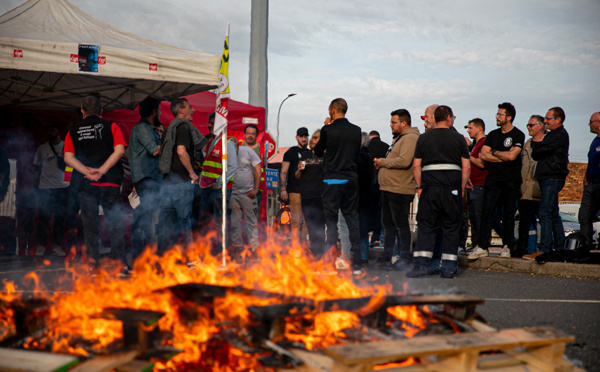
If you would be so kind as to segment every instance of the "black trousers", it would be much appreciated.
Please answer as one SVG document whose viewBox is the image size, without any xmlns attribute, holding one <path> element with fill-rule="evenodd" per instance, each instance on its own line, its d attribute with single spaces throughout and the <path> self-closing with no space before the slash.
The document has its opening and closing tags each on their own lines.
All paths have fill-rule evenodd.
<svg viewBox="0 0 600 372">
<path fill-rule="evenodd" d="M 326 223 L 323 208 L 323 203 L 321 197 L 308 199 L 306 198 L 301 198 L 302 211 L 308 231 L 310 243 L 310 250 L 312 254 L 316 256 L 324 254 L 325 236 L 325 225 Z"/>
<path fill-rule="evenodd" d="M 325 184 L 322 196 L 323 206 L 327 229 L 326 236 L 326 250 L 337 245 L 338 235 L 338 230 L 337 226 L 338 218 L 338 212 L 341 210 L 349 230 L 349 235 L 351 246 L 351 251 L 353 254 L 353 265 L 358 265 L 360 261 L 359 252 L 360 254 L 360 235 L 358 213 L 358 179 L 350 180 L 344 184 L 337 184 L 333 185 Z"/>
</svg>

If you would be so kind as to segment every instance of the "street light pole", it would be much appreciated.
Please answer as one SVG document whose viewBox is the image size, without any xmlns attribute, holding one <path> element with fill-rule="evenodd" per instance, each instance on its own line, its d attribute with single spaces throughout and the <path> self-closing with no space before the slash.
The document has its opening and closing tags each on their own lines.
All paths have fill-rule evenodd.
<svg viewBox="0 0 600 372">
<path fill-rule="evenodd" d="M 277 154 L 278 147 L 279 143 L 279 137 L 280 129 L 279 131 L 280 115 L 281 109 L 284 102 L 288 99 L 298 94 L 294 93 L 290 93 L 281 103 L 278 110 L 276 126 L 277 130 L 277 134 L 275 147 L 275 151 L 271 158 L 269 158 L 269 161 L 274 158 Z"/>
</svg>

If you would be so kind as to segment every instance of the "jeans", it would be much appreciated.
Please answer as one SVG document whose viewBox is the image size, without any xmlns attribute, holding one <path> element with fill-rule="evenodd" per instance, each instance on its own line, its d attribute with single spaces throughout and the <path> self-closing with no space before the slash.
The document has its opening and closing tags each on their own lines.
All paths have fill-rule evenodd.
<svg viewBox="0 0 600 372">
<path fill-rule="evenodd" d="M 549 252 L 553 249 L 560 250 L 564 249 L 565 236 L 562 221 L 559 215 L 558 198 L 558 194 L 562 189 L 565 183 L 565 179 L 545 179 L 538 181 L 540 188 L 540 196 L 539 215 L 541 235 L 538 250 L 545 253 Z"/>
<path fill-rule="evenodd" d="M 68 196 L 69 192 L 69 188 L 54 188 L 50 189 L 38 189 L 39 203 L 38 240 L 38 244 L 44 247 L 47 247 L 50 221 L 51 217 L 54 216 L 53 229 L 53 241 L 54 245 L 61 246 L 64 239 Z"/>
<path fill-rule="evenodd" d="M 200 212 L 199 213 L 200 216 L 199 223 L 204 229 L 216 226 L 220 227 L 223 213 L 222 210 L 222 189 L 215 189 L 210 187 L 208 188 L 201 188 Z M 231 198 L 231 189 L 226 189 L 226 203 L 228 206 Z"/>
<path fill-rule="evenodd" d="M 471 235 L 472 247 L 478 245 L 478 238 L 480 235 L 481 224 L 481 220 L 484 202 L 484 186 L 473 186 L 473 189 L 468 191 L 467 194 L 469 205 L 469 217 L 471 224 Z"/>
<path fill-rule="evenodd" d="M 325 218 L 323 208 L 322 200 L 319 196 L 318 198 L 308 199 L 304 198 L 301 200 L 302 206 L 302 210 L 306 223 L 309 235 L 310 243 L 310 251 L 315 256 L 319 256 L 323 254 L 325 239 Z"/>
<path fill-rule="evenodd" d="M 382 256 L 384 260 L 389 260 L 394 254 L 393 250 L 396 233 L 400 236 L 398 248 L 400 259 L 406 262 L 410 261 L 410 255 L 412 236 L 409 221 L 410 206 L 415 195 L 401 194 L 383 191 L 381 201 L 381 221 L 384 231 L 384 251 Z"/>
<path fill-rule="evenodd" d="M 167 244 L 179 238 L 185 243 L 189 242 L 191 231 L 191 217 L 193 198 L 193 186 L 191 182 L 175 183 L 167 183 L 163 181 L 161 189 L 160 214 L 168 214 L 170 209 L 175 214 L 176 226 L 171 226 L 159 223 L 159 235 L 172 237 L 172 239 L 159 239 Z M 165 247 L 159 247 L 159 251 L 164 251 Z"/>
<path fill-rule="evenodd" d="M 337 225 L 339 237 L 341 248 L 341 254 L 342 258 L 346 260 L 351 257 L 350 250 L 351 252 L 351 246 L 348 227 L 344 217 L 340 209 L 338 213 L 338 220 Z"/>
<path fill-rule="evenodd" d="M 81 215 L 83 227 L 85 243 L 90 257 L 95 260 L 97 266 L 99 255 L 98 222 L 99 206 L 102 206 L 107 223 L 110 236 L 111 248 L 111 258 L 120 260 L 125 264 L 127 264 L 122 220 L 121 215 L 121 196 L 119 187 L 102 187 L 87 185 L 82 186 L 79 195 L 79 202 L 81 209 Z"/>
<path fill-rule="evenodd" d="M 298 243 L 300 239 L 302 219 L 301 193 L 288 193 L 291 216 L 291 226 L 292 242 Z"/>
<path fill-rule="evenodd" d="M 133 213 L 132 242 L 132 255 L 134 260 L 138 257 L 146 246 L 152 244 L 154 240 L 153 217 L 159 203 L 160 197 L 160 188 L 161 184 L 159 180 L 151 178 L 145 178 L 134 184 L 140 203 Z"/>
<path fill-rule="evenodd" d="M 481 220 L 481 229 L 478 238 L 478 245 L 483 249 L 488 249 L 494 215 L 497 204 L 502 205 L 502 215 L 503 227 L 501 235 L 503 244 L 512 249 L 514 242 L 514 231 L 516 206 L 521 184 L 517 182 L 503 181 L 495 181 L 487 179 L 484 188 L 484 201 Z"/>
<path fill-rule="evenodd" d="M 326 235 L 326 250 L 337 245 L 338 233 L 337 222 L 340 209 L 348 227 L 351 246 L 351 250 L 353 254 L 353 266 L 359 265 L 360 257 L 359 255 L 361 242 L 360 237 L 358 214 L 358 180 L 349 180 L 346 184 L 336 185 L 325 184 L 322 195 L 323 205 L 327 228 Z"/>
<path fill-rule="evenodd" d="M 578 218 L 580 223 L 580 231 L 586 240 L 587 249 L 591 249 L 593 233 L 593 223 L 596 215 L 600 209 L 600 180 L 593 183 L 588 183 L 588 185 L 584 186 Z"/>
</svg>

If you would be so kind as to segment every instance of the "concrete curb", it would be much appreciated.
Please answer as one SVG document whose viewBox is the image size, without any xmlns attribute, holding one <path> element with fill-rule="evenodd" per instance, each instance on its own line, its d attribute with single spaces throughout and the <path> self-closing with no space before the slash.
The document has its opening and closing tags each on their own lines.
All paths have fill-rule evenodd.
<svg viewBox="0 0 600 372">
<path fill-rule="evenodd" d="M 578 277 L 594 279 L 600 279 L 600 265 L 594 264 L 582 264 L 559 262 L 548 262 L 543 264 L 539 264 L 535 261 L 516 258 L 484 257 L 474 260 L 469 260 L 464 256 L 460 255 L 458 261 L 458 267 L 472 269 L 499 271 L 525 273 L 530 273 L 536 275 L 549 275 L 571 277 Z"/>
</svg>

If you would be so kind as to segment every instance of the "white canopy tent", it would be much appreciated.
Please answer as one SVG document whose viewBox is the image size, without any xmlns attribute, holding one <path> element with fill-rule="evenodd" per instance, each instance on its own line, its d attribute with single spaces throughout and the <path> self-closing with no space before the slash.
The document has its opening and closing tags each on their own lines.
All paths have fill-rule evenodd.
<svg viewBox="0 0 600 372">
<path fill-rule="evenodd" d="M 123 108 L 133 108 L 148 95 L 165 100 L 214 88 L 217 86 L 220 57 L 181 49 L 131 34 L 111 26 L 87 14 L 65 0 L 30 0 L 0 17 L 0 108 L 24 107 L 37 109 L 68 110 L 80 107 L 81 99 L 94 91 L 100 93 L 104 110 Z M 79 59 L 82 45 L 93 50 L 97 59 L 97 72 L 90 72 L 80 66 Z M 85 56 L 81 56 L 82 61 L 88 62 Z"/>
</svg>

